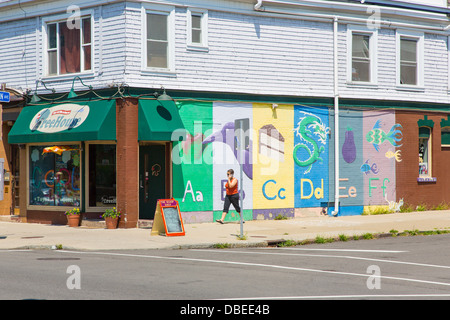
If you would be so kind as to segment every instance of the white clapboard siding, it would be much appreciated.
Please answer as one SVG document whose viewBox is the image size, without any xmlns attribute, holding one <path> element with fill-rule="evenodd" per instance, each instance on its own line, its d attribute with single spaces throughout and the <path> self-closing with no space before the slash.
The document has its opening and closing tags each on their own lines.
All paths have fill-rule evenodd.
<svg viewBox="0 0 450 320">
<path fill-rule="evenodd" d="M 308 97 L 333 97 L 334 90 L 333 49 L 333 25 L 331 21 L 313 21 L 290 17 L 277 16 L 240 9 L 233 13 L 231 2 L 229 10 L 208 10 L 208 50 L 192 50 L 187 47 L 187 7 L 190 1 L 184 1 L 182 6 L 175 6 L 174 38 L 175 64 L 173 72 L 149 72 L 145 70 L 142 46 L 145 38 L 143 4 L 139 2 L 121 2 L 99 6 L 92 2 L 94 36 L 93 73 L 83 76 L 83 81 L 97 89 L 120 83 L 124 83 L 131 87 L 176 89 L 180 90 L 204 92 L 221 92 Z M 399 90 L 396 85 L 396 32 L 394 28 L 382 28 L 378 30 L 378 81 L 375 86 L 357 86 L 347 84 L 347 25 L 340 22 L 338 30 L 339 93 L 342 98 L 363 99 L 380 99 L 449 103 L 449 54 L 446 35 L 426 31 L 424 39 L 424 89 L 417 91 Z M 41 14 L 37 17 L 23 18 L 0 23 L 1 34 L 0 59 L 0 81 L 10 87 L 34 89 L 36 79 L 41 78 L 59 92 L 68 92 L 72 84 L 72 77 L 46 77 L 42 62 L 45 52 L 43 47 L 42 20 L 52 15 L 50 8 L 47 15 Z M 80 91 L 84 87 L 77 82 L 76 89 Z M 222 9 L 227 5 L 227 1 L 220 1 Z M 42 13 L 42 8 L 37 5 L 36 10 Z"/>
<path fill-rule="evenodd" d="M 0 23 L 0 28 L 1 32 L 0 37 L 0 83 L 7 83 L 8 87 L 14 87 L 23 89 L 35 86 L 37 61 L 36 48 L 37 43 L 36 38 L 36 18 L 14 21 L 6 23 Z"/>
</svg>

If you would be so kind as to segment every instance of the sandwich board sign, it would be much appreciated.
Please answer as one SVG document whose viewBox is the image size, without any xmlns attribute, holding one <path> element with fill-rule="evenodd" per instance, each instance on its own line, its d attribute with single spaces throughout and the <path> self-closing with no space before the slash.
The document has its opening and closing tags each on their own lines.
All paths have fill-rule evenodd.
<svg viewBox="0 0 450 320">
<path fill-rule="evenodd" d="M 179 208 L 179 203 L 174 199 L 161 199 L 157 201 L 155 214 L 151 234 L 151 236 L 157 235 L 176 236 L 184 236 L 185 232 L 183 223 Z"/>
</svg>

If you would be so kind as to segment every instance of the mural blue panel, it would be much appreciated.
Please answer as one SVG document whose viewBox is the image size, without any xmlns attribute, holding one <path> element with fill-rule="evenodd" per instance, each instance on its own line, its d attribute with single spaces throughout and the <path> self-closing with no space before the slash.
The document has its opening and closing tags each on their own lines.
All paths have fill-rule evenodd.
<svg viewBox="0 0 450 320">
<path fill-rule="evenodd" d="M 360 215 L 362 214 L 364 210 L 364 206 L 339 206 L 339 211 L 338 216 L 347 216 Z M 331 215 L 331 212 L 333 212 L 335 208 L 333 206 L 328 208 L 328 215 L 332 216 Z"/>
<path fill-rule="evenodd" d="M 339 144 L 338 148 L 339 152 L 339 200 L 340 206 L 339 211 L 339 215 L 347 215 L 360 214 L 363 212 L 364 192 L 364 176 L 368 175 L 372 176 L 378 173 L 377 166 L 372 159 L 363 158 L 363 117 L 364 113 L 359 110 L 354 110 L 341 108 L 339 119 Z M 329 171 L 330 179 L 329 184 L 330 208 L 328 208 L 328 215 L 334 210 L 334 205 L 335 197 L 334 193 L 335 189 L 334 171 L 335 167 L 334 154 L 332 154 L 329 164 Z M 334 134 L 334 110 L 330 112 L 330 128 L 333 136 Z M 334 153 L 334 138 L 332 138 L 329 145 L 330 152 Z"/>
<path fill-rule="evenodd" d="M 329 176 L 328 172 L 330 127 L 329 126 L 329 113 L 328 108 L 322 107 L 311 107 L 294 105 L 294 146 L 293 153 L 294 161 L 295 191 L 295 207 L 320 207 L 322 203 L 328 201 L 329 189 Z"/>
</svg>

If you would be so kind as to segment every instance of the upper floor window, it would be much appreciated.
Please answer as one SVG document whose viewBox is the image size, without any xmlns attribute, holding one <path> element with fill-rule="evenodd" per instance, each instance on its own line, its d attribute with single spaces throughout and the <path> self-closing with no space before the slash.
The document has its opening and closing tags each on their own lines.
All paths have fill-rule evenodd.
<svg viewBox="0 0 450 320">
<path fill-rule="evenodd" d="M 79 27 L 68 24 L 67 21 L 47 23 L 47 46 L 46 51 L 47 71 L 47 75 L 60 75 L 88 71 L 92 69 L 92 41 L 91 17 L 81 17 Z"/>
<path fill-rule="evenodd" d="M 163 14 L 147 13 L 147 67 L 168 68 L 168 40 L 167 15 Z"/>
<path fill-rule="evenodd" d="M 401 38 L 400 43 L 400 84 L 404 84 L 417 85 L 417 40 L 405 38 Z"/>
<path fill-rule="evenodd" d="M 148 69 L 164 70 L 169 71 L 173 70 L 174 62 L 174 21 L 173 14 L 174 16 L 174 11 L 173 7 L 165 6 L 161 6 L 161 11 L 159 8 L 155 10 L 151 9 L 146 11 L 145 24 L 146 22 L 146 31 L 144 48 L 145 52 L 144 57 L 144 67 Z"/>
<path fill-rule="evenodd" d="M 348 72 L 347 83 L 356 83 L 375 84 L 377 81 L 376 65 L 377 39 L 377 32 L 360 26 L 348 26 Z"/>
<path fill-rule="evenodd" d="M 397 31 L 397 85 L 404 86 L 423 86 L 424 81 L 423 78 L 423 54 L 424 56 L 423 42 L 424 35 L 421 33 L 406 31 Z"/>
<path fill-rule="evenodd" d="M 370 59 L 371 61 L 370 52 L 370 36 L 365 34 L 355 34 L 355 32 L 352 36 L 352 81 L 359 81 L 370 82 L 371 78 L 370 67 Z"/>
<path fill-rule="evenodd" d="M 208 30 L 208 13 L 206 10 L 196 9 L 187 9 L 187 45 L 188 49 L 193 50 L 203 50 L 207 49 L 208 43 L 208 36 L 207 38 Z"/>
<path fill-rule="evenodd" d="M 202 16 L 203 15 L 194 13 L 192 14 L 191 15 L 191 42 L 197 44 L 201 44 L 202 35 L 201 20 Z"/>
</svg>

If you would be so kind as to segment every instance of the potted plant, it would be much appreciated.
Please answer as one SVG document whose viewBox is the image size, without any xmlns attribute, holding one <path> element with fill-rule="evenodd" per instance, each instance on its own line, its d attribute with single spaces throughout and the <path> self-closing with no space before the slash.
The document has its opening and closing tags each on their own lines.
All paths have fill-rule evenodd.
<svg viewBox="0 0 450 320">
<path fill-rule="evenodd" d="M 113 209 L 106 209 L 103 215 L 102 216 L 105 220 L 107 229 L 116 229 L 118 224 L 118 219 L 120 218 L 121 214 L 121 212 L 115 207 L 111 208 Z"/>
<path fill-rule="evenodd" d="M 69 227 L 78 227 L 80 222 L 80 216 L 81 216 L 79 208 L 74 208 L 65 212 L 67 218 Z"/>
</svg>

